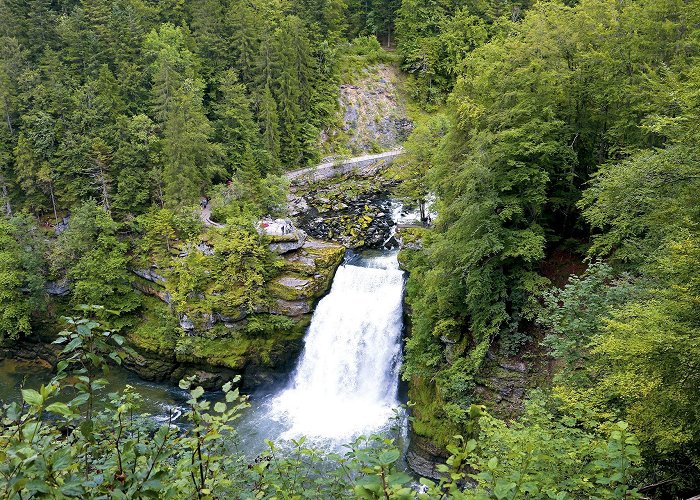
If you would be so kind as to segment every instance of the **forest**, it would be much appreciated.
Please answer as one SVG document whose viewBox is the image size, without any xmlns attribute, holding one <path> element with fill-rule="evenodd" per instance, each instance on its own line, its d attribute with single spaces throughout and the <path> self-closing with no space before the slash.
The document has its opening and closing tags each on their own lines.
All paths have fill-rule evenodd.
<svg viewBox="0 0 700 500">
<path fill-rule="evenodd" d="M 16 387 L 21 401 L 0 401 L 0 498 L 689 498 L 700 493 L 700 154 L 700 1 L 687 0 L 0 0 L 0 348 L 39 343 L 54 346 L 59 354 L 50 378 L 38 388 Z M 133 391 L 111 392 L 105 374 L 149 348 L 159 356 L 174 352 L 184 360 L 215 358 L 225 345 L 227 367 L 236 370 L 244 357 L 273 358 L 286 341 L 299 340 L 309 321 L 275 313 L 280 273 L 300 270 L 270 250 L 271 239 L 256 229 L 263 217 L 287 217 L 290 186 L 284 172 L 317 165 L 332 151 L 348 151 L 339 133 L 340 89 L 354 75 L 379 64 L 396 66 L 414 126 L 389 174 L 396 197 L 422 210 L 435 199 L 432 224 L 398 230 L 400 264 L 407 272 L 402 380 L 407 386 L 411 438 L 438 452 L 437 478 L 420 477 L 406 469 L 398 443 L 380 434 L 358 438 L 341 454 L 296 439 L 290 452 L 273 443 L 253 463 L 238 450 L 236 423 L 248 405 L 236 378 L 224 385 L 220 401 L 210 400 L 196 378 L 184 377 L 179 387 L 188 393 L 186 427 L 157 423 L 139 413 L 141 396 Z M 199 331 L 212 317 L 248 319 L 243 331 L 232 336 L 217 325 L 199 338 L 182 330 L 183 316 Z M 333 270 L 343 257 L 316 249 L 318 258 Z M 161 286 L 133 277 L 146 268 Z M 333 271 L 314 271 L 327 289 Z"/>
</svg>

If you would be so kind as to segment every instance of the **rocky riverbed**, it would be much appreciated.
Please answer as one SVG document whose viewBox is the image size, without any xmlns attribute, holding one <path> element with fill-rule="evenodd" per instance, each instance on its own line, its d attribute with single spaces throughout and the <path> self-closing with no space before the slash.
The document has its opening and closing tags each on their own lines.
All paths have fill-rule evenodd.
<svg viewBox="0 0 700 500">
<path fill-rule="evenodd" d="M 389 192 L 396 182 L 380 173 L 372 177 L 366 178 L 350 176 L 308 186 L 296 187 L 288 197 L 288 207 L 290 214 L 301 228 L 311 236 L 335 242 L 349 248 L 392 248 L 398 246 L 393 236 L 396 224 L 392 217 L 392 203 Z"/>
</svg>

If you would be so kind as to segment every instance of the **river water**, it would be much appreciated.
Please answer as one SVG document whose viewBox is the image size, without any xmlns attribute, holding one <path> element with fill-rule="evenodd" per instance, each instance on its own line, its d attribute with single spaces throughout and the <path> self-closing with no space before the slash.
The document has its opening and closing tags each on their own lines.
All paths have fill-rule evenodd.
<svg viewBox="0 0 700 500">
<path fill-rule="evenodd" d="M 348 255 L 344 264 L 339 267 L 329 293 L 318 303 L 305 339 L 305 346 L 296 368 L 285 385 L 260 390 L 250 395 L 251 407 L 246 410 L 236 425 L 243 450 L 252 456 L 265 450 L 265 438 L 283 444 L 286 440 L 306 436 L 308 443 L 330 450 L 340 451 L 343 444 L 360 435 L 383 433 L 397 438 L 401 447 L 405 440 L 406 420 L 400 405 L 398 393 L 401 358 L 402 310 L 404 275 L 399 269 L 395 250 Z M 187 393 L 169 384 L 144 381 L 124 369 L 112 369 L 108 392 L 121 391 L 127 384 L 135 387 L 144 397 L 143 411 L 160 421 L 168 420 L 168 414 L 183 414 Z M 0 361 L 0 401 L 18 399 L 20 382 L 34 387 L 47 379 L 47 371 L 16 361 Z M 222 394 L 212 393 L 208 397 L 219 399 Z"/>
</svg>

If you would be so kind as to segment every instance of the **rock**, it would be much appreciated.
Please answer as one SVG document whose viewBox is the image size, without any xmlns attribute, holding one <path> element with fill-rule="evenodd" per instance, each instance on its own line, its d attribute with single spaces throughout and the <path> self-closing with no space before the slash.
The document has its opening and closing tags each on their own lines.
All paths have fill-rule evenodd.
<svg viewBox="0 0 700 500">
<path fill-rule="evenodd" d="M 166 282 L 165 278 L 152 269 L 129 268 L 129 270 L 138 276 L 152 282 L 156 283 L 160 283 L 164 284 Z"/>
<path fill-rule="evenodd" d="M 206 256 L 213 256 L 215 252 L 214 253 L 214 248 L 210 246 L 204 242 L 199 242 L 201 243 L 197 244 L 196 248 Z"/>
<path fill-rule="evenodd" d="M 190 334 L 195 330 L 195 326 L 194 324 L 185 313 L 180 318 L 179 322 L 180 326 L 186 333 Z"/>
<path fill-rule="evenodd" d="M 52 368 L 58 361 L 63 346 L 41 341 L 37 342 L 26 340 L 12 340 L 0 344 L 0 360 L 7 359 L 12 359 L 35 364 L 39 368 Z"/>
<path fill-rule="evenodd" d="M 292 301 L 281 299 L 277 299 L 275 304 L 272 308 L 270 312 L 283 315 L 292 316 L 299 316 L 310 313 L 312 309 L 310 301 L 298 300 Z"/>
<path fill-rule="evenodd" d="M 45 286 L 46 293 L 53 296 L 65 296 L 69 294 L 70 290 L 70 283 L 63 281 L 56 282 L 47 282 Z"/>
<path fill-rule="evenodd" d="M 291 220 L 287 219 L 277 219 L 265 218 L 258 223 L 257 229 L 259 233 L 270 237 L 271 241 L 269 246 L 270 250 L 279 254 L 284 254 L 301 248 L 306 240 L 307 236 L 306 232 L 295 227 Z"/>
<path fill-rule="evenodd" d="M 55 225 L 54 230 L 56 235 L 59 235 L 67 229 L 69 224 L 70 216 L 66 216 L 59 222 Z"/>
<path fill-rule="evenodd" d="M 439 464 L 444 464 L 449 455 L 446 451 L 436 446 L 429 440 L 421 436 L 415 434 L 411 434 L 409 446 L 406 455 L 406 459 L 409 466 L 414 472 L 423 477 L 439 480 L 443 475 L 436 469 Z"/>
<path fill-rule="evenodd" d="M 280 236 L 284 236 L 294 232 L 295 228 L 290 219 L 277 219 L 265 218 L 258 222 L 257 230 L 261 234 L 273 237 Z"/>
<path fill-rule="evenodd" d="M 284 254 L 298 249 L 302 247 L 307 237 L 306 233 L 302 230 L 296 230 L 295 235 L 296 239 L 292 241 L 280 242 L 274 242 L 269 245 L 269 249 L 274 252 L 280 254 Z"/>
<path fill-rule="evenodd" d="M 172 359 L 165 358 L 161 355 L 155 355 L 136 349 L 126 355 L 123 361 L 123 366 L 128 369 L 134 372 L 142 378 L 146 380 L 162 381 L 170 379 L 173 372 L 177 366 L 176 362 Z"/>
<path fill-rule="evenodd" d="M 291 216 L 295 216 L 306 212 L 309 210 L 309 206 L 305 198 L 291 194 L 289 194 L 287 198 L 287 207 L 288 211 Z"/>
<path fill-rule="evenodd" d="M 237 316 L 229 316 L 218 313 L 216 313 L 215 318 L 219 321 L 223 323 L 229 328 L 233 328 L 236 323 L 238 323 L 247 317 L 248 315 L 247 311 L 241 309 Z"/>
</svg>

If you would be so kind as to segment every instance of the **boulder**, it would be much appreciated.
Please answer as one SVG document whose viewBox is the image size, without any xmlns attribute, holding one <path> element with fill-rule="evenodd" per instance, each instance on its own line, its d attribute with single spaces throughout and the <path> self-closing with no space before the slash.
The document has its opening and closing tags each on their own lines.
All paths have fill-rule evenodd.
<svg viewBox="0 0 700 500">
<path fill-rule="evenodd" d="M 271 310 L 272 313 L 296 317 L 299 316 L 310 313 L 312 310 L 312 306 L 311 301 L 297 300 L 292 301 L 281 299 L 277 299 Z"/>
<path fill-rule="evenodd" d="M 305 243 L 307 236 L 304 231 L 296 228 L 290 219 L 277 219 L 265 218 L 258 223 L 257 229 L 260 234 L 270 237 L 271 242 L 269 246 L 271 251 L 280 254 L 284 254 L 301 248 Z"/>
</svg>

